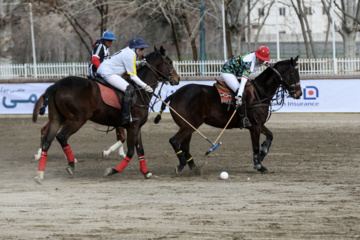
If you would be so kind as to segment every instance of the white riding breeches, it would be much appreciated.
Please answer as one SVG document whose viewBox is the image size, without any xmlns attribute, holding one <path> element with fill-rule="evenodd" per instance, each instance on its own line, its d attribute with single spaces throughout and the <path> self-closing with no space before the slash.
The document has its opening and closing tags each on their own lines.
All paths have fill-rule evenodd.
<svg viewBox="0 0 360 240">
<path fill-rule="evenodd" d="M 240 84 L 237 78 L 234 74 L 226 73 L 221 72 L 221 77 L 222 75 L 223 80 L 231 90 L 233 90 L 236 95 L 237 90 L 239 89 L 237 96 L 241 96 L 242 98 L 243 93 L 247 80 L 247 79 L 242 77 L 241 79 L 241 83 Z"/>
<path fill-rule="evenodd" d="M 122 91 L 123 92 L 125 92 L 126 89 L 129 84 L 127 81 L 120 76 L 116 74 L 111 74 L 113 75 L 107 75 L 102 78 L 106 79 L 104 80 L 114 87 Z"/>
</svg>

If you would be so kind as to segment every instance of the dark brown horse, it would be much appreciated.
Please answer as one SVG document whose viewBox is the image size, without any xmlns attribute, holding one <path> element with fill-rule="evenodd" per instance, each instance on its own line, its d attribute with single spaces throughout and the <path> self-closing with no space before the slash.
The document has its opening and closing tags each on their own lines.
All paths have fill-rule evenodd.
<svg viewBox="0 0 360 240">
<path fill-rule="evenodd" d="M 121 119 L 121 110 L 105 104 L 101 98 L 98 85 L 92 80 L 71 76 L 60 80 L 49 87 L 43 95 L 37 102 L 34 107 L 33 116 L 33 121 L 36 122 L 40 108 L 48 105 L 48 110 L 49 126 L 42 142 L 42 151 L 37 175 L 35 178 L 39 184 L 43 178 L 47 157 L 47 153 L 54 138 L 56 137 L 63 149 L 68 161 L 67 171 L 72 174 L 75 166 L 74 162 L 75 158 L 70 147 L 67 142 L 69 137 L 75 133 L 89 120 L 102 125 L 113 126 L 118 127 Z M 131 111 L 131 116 L 139 119 L 125 126 L 127 133 L 127 145 L 128 149 L 125 159 L 115 168 L 108 168 L 105 172 L 106 176 L 122 171 L 127 165 L 133 156 L 135 146 L 139 158 L 140 166 L 140 171 L 144 174 L 145 178 L 149 178 L 153 175 L 147 170 L 145 159 L 144 150 L 141 137 L 141 128 L 147 121 L 149 109 L 149 104 L 152 96 L 142 89 L 136 89 L 137 99 Z M 162 46 L 158 51 L 155 47 L 155 51 L 146 56 L 147 64 L 138 70 L 138 76 L 148 85 L 155 89 L 159 81 L 164 82 L 170 82 L 171 85 L 177 85 L 180 79 L 173 66 L 171 59 L 167 56 Z"/>
<path fill-rule="evenodd" d="M 180 173 L 187 163 L 191 169 L 199 170 L 196 166 L 194 160 L 189 152 L 191 137 L 195 129 L 199 128 L 203 123 L 220 128 L 224 128 L 234 112 L 235 108 L 233 107 L 228 110 L 228 105 L 222 104 L 217 90 L 214 86 L 210 86 L 195 84 L 190 84 L 184 86 L 165 99 L 166 103 L 170 101 L 170 111 L 173 118 L 180 129 L 169 141 L 176 153 L 180 163 L 176 168 L 176 172 Z M 247 115 L 252 126 L 248 127 L 251 136 L 253 152 L 254 169 L 264 173 L 268 171 L 262 164 L 264 157 L 268 154 L 273 138 L 273 134 L 264 124 L 268 119 L 270 106 L 274 96 L 282 88 L 282 100 L 283 100 L 285 89 L 294 99 L 299 99 L 302 93 L 297 65 L 298 56 L 294 59 L 277 62 L 273 68 L 268 68 L 259 75 L 252 83 L 254 90 L 254 99 L 249 100 L 249 93 L 247 96 L 247 102 L 253 102 L 247 108 Z M 240 116 L 237 114 L 230 122 L 227 128 L 240 128 Z M 155 119 L 155 123 L 159 122 L 161 118 L 161 112 L 167 107 L 163 102 L 160 112 Z M 262 144 L 260 150 L 260 133 L 265 135 L 266 139 Z M 193 127 L 184 121 L 179 115 L 189 122 Z M 178 114 L 174 113 L 175 110 Z"/>
</svg>

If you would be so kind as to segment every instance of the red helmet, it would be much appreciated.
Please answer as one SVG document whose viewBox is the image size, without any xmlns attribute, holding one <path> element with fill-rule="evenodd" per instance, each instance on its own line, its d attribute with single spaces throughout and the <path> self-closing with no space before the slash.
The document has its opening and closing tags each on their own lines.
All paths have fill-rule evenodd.
<svg viewBox="0 0 360 240">
<path fill-rule="evenodd" d="M 263 45 L 262 45 L 260 46 L 259 46 L 255 52 L 255 55 L 260 59 L 264 61 L 268 61 L 270 60 L 269 53 L 270 55 L 270 51 L 269 48 Z"/>
</svg>

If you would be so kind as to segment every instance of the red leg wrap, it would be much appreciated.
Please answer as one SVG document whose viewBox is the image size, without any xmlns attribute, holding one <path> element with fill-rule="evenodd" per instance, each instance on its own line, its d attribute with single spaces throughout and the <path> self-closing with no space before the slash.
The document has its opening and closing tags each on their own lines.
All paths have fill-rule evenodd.
<svg viewBox="0 0 360 240">
<path fill-rule="evenodd" d="M 45 171 L 46 164 L 47 158 L 47 152 L 43 152 L 45 151 L 41 152 L 41 155 L 38 168 L 38 171 Z"/>
<path fill-rule="evenodd" d="M 75 158 L 71 149 L 69 145 L 68 145 L 64 147 L 63 150 L 69 163 L 72 162 L 76 161 L 75 160 Z"/>
<path fill-rule="evenodd" d="M 122 172 L 126 167 L 131 160 L 130 158 L 126 156 L 122 162 L 115 168 L 118 172 Z"/>
<path fill-rule="evenodd" d="M 141 156 L 139 156 L 140 170 L 143 174 L 149 173 L 148 172 L 148 170 L 146 165 L 145 156 L 143 155 Z"/>
</svg>

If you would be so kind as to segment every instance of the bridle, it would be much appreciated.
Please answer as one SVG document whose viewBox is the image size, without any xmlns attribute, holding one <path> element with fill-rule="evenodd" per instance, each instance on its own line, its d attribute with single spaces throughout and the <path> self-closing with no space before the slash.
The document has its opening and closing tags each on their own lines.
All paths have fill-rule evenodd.
<svg viewBox="0 0 360 240">
<path fill-rule="evenodd" d="M 171 84 L 176 84 L 176 80 L 173 78 L 172 74 L 175 70 L 174 66 L 173 65 L 171 69 L 171 65 L 167 60 L 167 55 L 164 56 L 160 54 L 167 69 L 169 73 L 169 76 L 166 76 L 165 74 L 158 70 L 154 67 L 148 63 L 146 62 L 145 66 L 146 66 L 158 77 L 158 81 L 163 82 L 168 82 Z"/>
<path fill-rule="evenodd" d="M 169 73 L 169 75 L 167 76 L 163 73 L 157 69 L 147 62 L 145 63 L 144 67 L 148 67 L 150 71 L 154 73 L 155 74 L 157 78 L 157 82 L 149 85 L 155 89 L 157 85 L 159 83 L 158 82 L 162 82 L 164 84 L 168 84 L 168 83 L 172 84 L 176 84 L 177 83 L 175 79 L 173 78 L 172 74 L 175 70 L 175 68 L 173 66 L 171 69 L 171 63 L 168 62 L 166 58 L 167 58 L 167 55 L 164 56 L 160 53 L 159 53 Z M 133 105 L 142 108 L 148 108 L 150 107 L 154 112 L 153 105 L 154 106 L 156 102 L 155 102 L 151 105 L 153 106 L 146 105 L 141 105 L 135 104 Z M 147 92 L 146 94 L 147 98 L 151 98 Z M 141 93 L 140 95 L 144 102 L 143 96 Z M 163 85 L 162 85 L 159 91 L 159 95 L 161 90 Z"/>
<path fill-rule="evenodd" d="M 296 87 L 300 86 L 300 82 L 296 83 L 293 75 L 293 71 L 297 68 L 290 64 L 289 76 L 290 84 L 286 82 L 280 73 L 273 67 L 267 67 L 269 68 L 275 73 L 277 77 L 275 79 L 276 81 L 280 81 L 280 85 L 281 87 L 277 89 L 277 92 L 273 95 L 277 96 L 274 99 L 266 93 L 263 89 L 259 87 L 256 81 L 251 81 L 251 83 L 254 87 L 255 91 L 255 94 L 258 100 L 258 103 L 251 106 L 249 108 L 265 107 L 272 106 L 271 104 L 264 103 L 266 100 L 275 101 L 277 102 L 277 105 L 279 105 L 283 106 L 284 102 L 285 92 L 286 89 L 290 94 L 294 94 L 296 93 Z M 258 91 L 263 95 L 265 96 L 265 99 L 260 100 L 260 98 L 257 92 Z M 277 97 L 281 95 L 280 99 Z M 270 110 L 271 113 L 274 110 Z"/>
<path fill-rule="evenodd" d="M 269 67 L 279 78 L 281 83 L 289 93 L 291 95 L 296 93 L 296 87 L 300 86 L 300 82 L 298 82 L 296 83 L 294 78 L 293 75 L 293 71 L 297 68 L 291 65 L 290 66 L 289 77 L 290 81 L 288 82 L 292 83 L 291 85 L 286 82 L 278 71 L 273 67 Z"/>
</svg>

